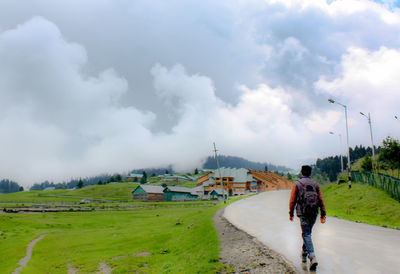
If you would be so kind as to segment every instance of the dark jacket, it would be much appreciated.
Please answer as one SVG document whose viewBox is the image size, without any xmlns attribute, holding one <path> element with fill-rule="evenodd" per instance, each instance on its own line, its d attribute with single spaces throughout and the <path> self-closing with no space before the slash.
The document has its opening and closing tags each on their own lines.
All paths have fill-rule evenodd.
<svg viewBox="0 0 400 274">
<path fill-rule="evenodd" d="M 297 217 L 302 215 L 301 204 L 297 201 L 299 201 L 298 196 L 298 184 L 303 183 L 312 184 L 317 191 L 318 196 L 319 200 L 319 207 L 320 213 L 322 218 L 326 216 L 326 211 L 322 196 L 322 194 L 319 185 L 308 177 L 303 177 L 293 185 L 290 198 L 289 205 L 289 214 L 292 218 L 294 214 L 294 209 L 296 208 Z"/>
</svg>

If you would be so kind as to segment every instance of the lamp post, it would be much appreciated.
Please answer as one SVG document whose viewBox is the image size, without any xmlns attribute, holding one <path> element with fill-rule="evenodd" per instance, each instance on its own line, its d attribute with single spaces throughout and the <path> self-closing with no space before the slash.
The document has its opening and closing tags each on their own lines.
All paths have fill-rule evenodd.
<svg viewBox="0 0 400 274">
<path fill-rule="evenodd" d="M 349 188 L 351 188 L 351 164 L 350 155 L 349 140 L 348 127 L 347 110 L 347 106 L 336 101 L 332 99 L 328 99 L 328 102 L 333 104 L 335 103 L 342 106 L 344 108 L 345 112 L 346 131 L 347 148 L 348 164 L 348 174 L 349 184 Z"/>
<path fill-rule="evenodd" d="M 342 147 L 342 140 L 340 132 L 339 134 L 335 134 L 334 132 L 328 132 L 333 135 L 338 135 L 340 140 L 340 152 L 341 168 L 341 172 L 343 172 L 343 162 L 342 149 L 343 145 Z"/>
<path fill-rule="evenodd" d="M 360 113 L 360 114 L 367 118 L 370 128 L 370 134 L 372 147 L 373 157 L 373 167 L 375 164 L 375 152 L 373 140 L 373 135 L 372 131 L 371 118 L 370 113 L 368 113 L 368 116 L 361 112 Z"/>
</svg>

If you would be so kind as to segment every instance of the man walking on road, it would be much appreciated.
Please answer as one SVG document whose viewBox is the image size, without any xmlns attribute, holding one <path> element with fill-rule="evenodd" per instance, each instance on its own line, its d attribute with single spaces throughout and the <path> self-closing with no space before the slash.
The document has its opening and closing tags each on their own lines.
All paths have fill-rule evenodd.
<svg viewBox="0 0 400 274">
<path fill-rule="evenodd" d="M 307 255 L 310 261 L 310 270 L 316 270 L 318 263 L 315 254 L 312 239 L 312 229 L 316 221 L 318 213 L 318 208 L 320 211 L 320 219 L 321 223 L 325 223 L 326 219 L 326 212 L 322 197 L 321 191 L 319 185 L 314 181 L 310 179 L 312 168 L 306 164 L 301 170 L 302 178 L 295 183 L 292 188 L 289 204 L 289 220 L 293 222 L 294 210 L 296 207 L 296 213 L 299 218 L 302 231 L 303 245 L 301 254 L 303 263 L 307 263 Z"/>
</svg>

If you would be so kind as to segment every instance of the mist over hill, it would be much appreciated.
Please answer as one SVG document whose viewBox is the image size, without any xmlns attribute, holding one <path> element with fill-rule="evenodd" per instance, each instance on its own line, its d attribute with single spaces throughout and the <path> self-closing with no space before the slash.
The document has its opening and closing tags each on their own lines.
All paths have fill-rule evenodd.
<svg viewBox="0 0 400 274">
<path fill-rule="evenodd" d="M 221 167 L 239 168 L 243 168 L 255 170 L 265 170 L 265 167 L 267 167 L 268 171 L 290 171 L 291 169 L 284 166 L 276 165 L 269 163 L 253 162 L 243 158 L 234 156 L 230 156 L 220 155 L 218 158 L 220 166 Z M 203 169 L 216 169 L 217 167 L 216 161 L 214 157 L 208 157 L 206 161 L 203 166 Z"/>
</svg>

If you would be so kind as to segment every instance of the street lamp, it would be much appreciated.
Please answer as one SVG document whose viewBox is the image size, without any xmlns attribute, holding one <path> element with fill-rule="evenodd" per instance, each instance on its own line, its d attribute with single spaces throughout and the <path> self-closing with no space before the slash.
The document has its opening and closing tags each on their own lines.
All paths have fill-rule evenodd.
<svg viewBox="0 0 400 274">
<path fill-rule="evenodd" d="M 370 128 L 370 134 L 372 147 L 373 157 L 373 162 L 375 165 L 375 152 L 373 140 L 372 128 L 371 121 L 371 117 L 369 112 L 368 115 L 368 116 L 361 112 L 360 113 L 360 114 L 367 118 Z"/>
<path fill-rule="evenodd" d="M 333 135 L 338 135 L 340 140 L 340 151 L 341 167 L 341 172 L 343 172 L 343 162 L 342 149 L 343 145 L 342 147 L 342 140 L 340 132 L 339 134 L 335 134 L 335 133 L 331 131 L 332 132 L 328 132 Z"/>
<path fill-rule="evenodd" d="M 347 148 L 348 164 L 348 174 L 349 184 L 349 188 L 351 188 L 351 164 L 350 155 L 349 140 L 348 127 L 347 110 L 347 106 L 340 103 L 332 99 L 328 99 L 328 102 L 333 104 L 335 103 L 344 107 L 345 113 L 346 131 Z"/>
</svg>

